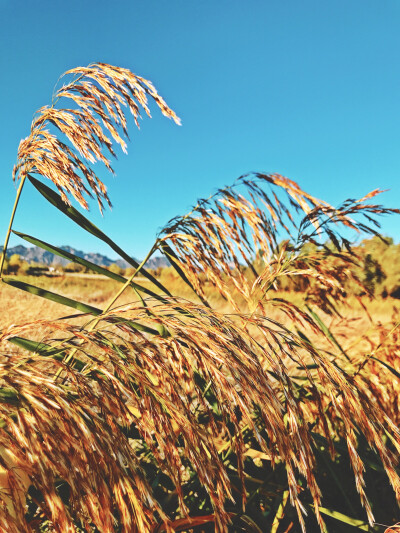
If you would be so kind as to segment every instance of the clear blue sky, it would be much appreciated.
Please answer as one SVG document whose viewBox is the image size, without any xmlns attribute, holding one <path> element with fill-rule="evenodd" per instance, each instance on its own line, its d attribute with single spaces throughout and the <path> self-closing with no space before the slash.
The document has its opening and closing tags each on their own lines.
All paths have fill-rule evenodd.
<svg viewBox="0 0 400 533">
<path fill-rule="evenodd" d="M 206 196 L 246 171 L 278 172 L 294 179 L 307 191 L 334 204 L 348 197 L 358 197 L 377 187 L 391 189 L 380 198 L 387 206 L 400 207 L 400 64 L 400 0 L 355 0 L 144 0 L 68 0 L 0 0 L 0 94 L 1 118 L 0 167 L 1 173 L 0 218 L 1 242 L 5 233 L 15 192 L 10 176 L 20 138 L 27 136 L 34 110 L 50 101 L 53 86 L 62 71 L 98 60 L 125 67 L 151 80 L 183 121 L 179 128 L 153 110 L 153 120 L 143 119 L 140 132 L 132 129 L 128 155 L 118 158 L 116 179 L 104 175 L 114 207 L 101 218 L 93 204 L 91 219 L 134 256 L 142 258 L 152 243 L 157 230 L 174 215 L 185 213 L 198 197 Z M 30 187 L 26 187 L 14 227 L 59 245 L 67 244 L 86 251 L 98 251 L 112 256 L 107 247 L 79 230 L 50 207 Z M 384 219 L 383 231 L 399 241 L 400 216 Z"/>
</svg>

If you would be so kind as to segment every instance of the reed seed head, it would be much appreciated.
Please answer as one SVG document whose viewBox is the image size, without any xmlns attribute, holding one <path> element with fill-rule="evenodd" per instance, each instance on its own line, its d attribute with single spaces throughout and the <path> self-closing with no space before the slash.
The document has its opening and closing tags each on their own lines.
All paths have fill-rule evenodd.
<svg viewBox="0 0 400 533">
<path fill-rule="evenodd" d="M 64 85 L 55 93 L 52 105 L 43 107 L 38 110 L 32 123 L 30 135 L 21 141 L 18 151 L 18 160 L 13 170 L 13 179 L 23 179 L 28 173 L 37 173 L 51 180 L 56 186 L 65 202 L 69 203 L 68 195 L 73 196 L 83 208 L 88 209 L 87 196 L 96 198 L 101 212 L 105 202 L 111 206 L 106 187 L 93 170 L 92 165 L 101 161 L 113 173 L 109 156 L 116 156 L 114 145 L 119 145 L 126 153 L 126 143 L 124 138 L 128 138 L 126 109 L 130 110 L 138 127 L 141 109 L 150 117 L 149 99 L 153 100 L 161 110 L 162 114 L 180 125 L 180 120 L 158 93 L 150 81 L 134 74 L 127 69 L 101 63 L 96 63 L 87 67 L 80 67 L 67 71 L 63 76 L 72 76 L 72 80 Z M 58 109 L 56 105 L 60 99 L 68 99 L 71 107 Z M 57 134 L 50 129 L 58 130 Z"/>
</svg>

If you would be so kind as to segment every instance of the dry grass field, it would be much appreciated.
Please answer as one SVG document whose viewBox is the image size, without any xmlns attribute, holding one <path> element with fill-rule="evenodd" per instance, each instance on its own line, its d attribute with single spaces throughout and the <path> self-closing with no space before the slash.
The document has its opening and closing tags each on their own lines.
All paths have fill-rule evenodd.
<svg viewBox="0 0 400 533">
<path fill-rule="evenodd" d="M 340 315 L 331 315 L 320 311 L 320 317 L 329 330 L 351 356 L 356 358 L 365 356 L 371 348 L 372 343 L 379 337 L 379 327 L 391 325 L 395 315 L 400 308 L 400 301 L 394 298 L 368 297 L 356 298 L 351 296 L 338 306 L 337 310 Z M 119 283 L 103 276 L 79 273 L 60 276 L 23 276 L 18 279 L 48 290 L 103 309 L 119 288 Z M 46 300 L 4 284 L 0 284 L 0 298 L 4 310 L 0 317 L 0 331 L 13 325 L 43 320 L 55 320 L 74 313 L 72 309 L 70 314 L 64 306 L 58 303 Z M 173 295 L 199 303 L 199 301 L 190 289 L 169 269 L 165 269 L 160 278 Z M 222 313 L 234 313 L 234 309 L 213 288 L 206 288 L 207 300 L 213 303 L 213 308 Z M 266 305 L 268 317 L 281 323 L 290 329 L 292 322 L 278 307 Z M 284 298 L 304 308 L 302 293 L 277 291 L 273 296 L 277 298 Z M 137 302 L 138 298 L 134 290 L 128 288 L 116 302 L 115 307 Z M 316 337 L 309 328 L 306 333 L 311 335 L 320 347 L 326 346 L 327 340 L 324 336 Z M 149 289 L 151 285 L 144 277 L 137 277 L 136 281 Z M 76 319 L 74 323 L 81 324 L 85 322 L 84 318 Z M 40 334 L 40 327 L 36 332 L 38 338 Z"/>
</svg>

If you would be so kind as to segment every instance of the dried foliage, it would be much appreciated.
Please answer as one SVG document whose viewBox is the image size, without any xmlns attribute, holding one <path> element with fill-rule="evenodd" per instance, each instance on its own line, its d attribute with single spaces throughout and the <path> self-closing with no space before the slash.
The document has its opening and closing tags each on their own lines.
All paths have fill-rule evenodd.
<svg viewBox="0 0 400 533">
<path fill-rule="evenodd" d="M 291 503 L 297 507 L 300 524 L 305 511 L 300 479 L 305 478 L 313 499 L 316 513 L 322 527 L 320 490 L 315 476 L 314 432 L 326 438 L 334 455 L 335 434 L 346 438 L 358 492 L 371 522 L 373 518 L 364 490 L 363 463 L 357 451 L 357 433 L 361 431 L 372 448 L 377 450 L 395 491 L 399 496 L 400 482 L 396 469 L 397 459 L 387 448 L 384 436 L 387 431 L 400 444 L 400 433 L 383 409 L 371 399 L 367 387 L 299 335 L 260 315 L 231 317 L 185 301 L 175 299 L 166 305 L 152 305 L 150 318 L 148 308 L 138 305 L 127 306 L 106 314 L 95 333 L 60 322 L 44 323 L 54 335 L 58 332 L 66 340 L 53 342 L 59 354 L 65 355 L 79 343 L 72 368 L 37 355 L 33 357 L 4 357 L 1 378 L 8 395 L 2 397 L 1 418 L 7 423 L 1 432 L 2 446 L 11 452 L 13 470 L 9 469 L 9 483 L 14 499 L 27 487 L 26 477 L 41 497 L 37 503 L 42 513 L 55 524 L 58 531 L 68 531 L 74 521 L 82 526 L 96 525 L 101 531 L 114 531 L 113 516 L 128 531 L 149 531 L 162 520 L 168 529 L 169 522 L 141 469 L 142 460 L 150 453 L 159 471 L 167 475 L 183 516 L 189 511 L 185 502 L 185 486 L 194 474 L 207 492 L 214 511 L 214 521 L 217 531 L 225 530 L 231 516 L 224 510 L 230 497 L 246 499 L 244 461 L 252 452 L 271 462 L 285 465 Z M 241 487 L 239 494 L 232 492 L 232 483 L 225 465 L 228 454 L 234 454 Z M 169 335 L 150 337 L 133 329 L 132 324 L 151 324 L 163 324 Z M 17 517 L 2 516 L 16 528 L 9 531 L 29 530 L 20 505 Z M 2 337 L 2 342 L 37 326 L 11 327 Z M 68 506 L 56 492 L 57 479 L 68 485 Z M 53 381 L 58 365 L 62 370 L 62 384 Z M 250 450 L 244 439 L 244 433 L 251 433 L 253 442 Z M 252 330 L 251 336 L 241 325 L 243 319 Z M 308 378 L 300 388 L 298 376 Z"/>
<path fill-rule="evenodd" d="M 360 283 L 351 268 L 357 259 L 350 246 L 350 242 L 339 233 L 337 227 L 341 225 L 356 232 L 376 233 L 372 226 L 377 223 L 373 215 L 400 212 L 380 205 L 365 204 L 368 199 L 379 193 L 378 189 L 358 200 L 349 200 L 337 209 L 303 192 L 295 182 L 279 175 L 258 173 L 240 177 L 234 186 L 223 189 L 208 199 L 200 200 L 192 212 L 185 216 L 172 219 L 160 233 L 161 249 L 205 304 L 204 284 L 210 283 L 235 309 L 240 310 L 239 300 L 252 310 L 263 312 L 263 298 L 271 287 L 275 287 L 281 277 L 312 279 L 316 282 L 310 300 L 325 310 L 329 310 L 330 300 L 341 300 L 345 294 L 343 281 L 350 276 L 355 283 Z M 362 220 L 358 222 L 351 217 L 362 215 Z M 327 237 L 330 241 L 329 247 L 324 243 Z M 243 193 L 238 191 L 239 186 L 244 189 Z M 314 246 L 306 248 L 305 244 Z"/>
<path fill-rule="evenodd" d="M 295 182 L 278 175 L 259 174 L 240 177 L 236 184 L 199 203 L 190 214 L 171 220 L 161 232 L 149 255 L 159 249 L 198 297 L 195 303 L 172 295 L 148 273 L 154 292 L 132 281 L 143 265 L 137 265 L 129 281 L 115 274 L 104 272 L 123 284 L 104 311 L 22 282 L 7 282 L 26 291 L 83 311 L 84 325 L 74 325 L 73 318 L 14 326 L 0 333 L 0 459 L 1 465 L 0 532 L 36 531 L 47 521 L 49 531 L 178 531 L 211 524 L 218 533 L 239 528 L 257 532 L 256 518 L 245 514 L 252 500 L 272 531 L 278 530 L 288 500 L 296 510 L 298 523 L 305 532 L 307 507 L 311 507 L 320 529 L 324 530 L 322 499 L 318 471 L 322 440 L 332 458 L 337 457 L 339 442 L 345 444 L 360 501 L 371 524 L 375 518 L 365 490 L 365 456 L 359 446 L 363 437 L 400 501 L 400 479 L 397 467 L 400 438 L 397 403 L 388 407 L 388 384 L 378 374 L 371 380 L 365 370 L 386 348 L 391 350 L 384 367 L 396 377 L 397 322 L 390 331 L 381 329 L 381 338 L 367 358 L 352 359 L 333 336 L 318 314 L 321 309 L 334 314 L 337 302 L 345 298 L 343 281 L 353 272 L 350 267 L 358 260 L 347 238 L 340 237 L 342 229 L 374 233 L 375 215 L 397 211 L 366 202 L 378 191 L 335 208 L 303 192 Z M 119 128 L 126 134 L 126 121 L 121 105 L 127 104 L 137 120 L 140 105 L 148 112 L 147 95 L 153 98 L 166 116 L 178 120 L 148 82 L 124 69 L 98 64 L 68 72 L 78 77 L 58 91 L 55 98 L 70 97 L 78 109 L 43 108 L 35 120 L 30 137 L 22 142 L 14 175 L 23 178 L 32 171 L 52 180 L 62 195 L 49 194 L 36 180 L 36 189 L 83 228 L 120 250 L 84 217 L 62 207 L 68 191 L 86 208 L 84 193 L 109 201 L 104 187 L 84 161 L 109 163 L 102 151 L 103 145 L 113 154 L 112 141 L 100 126 L 100 119 L 112 138 L 124 148 Z M 307 290 L 301 306 L 277 296 L 275 289 L 283 276 L 305 284 Z M 254 488 L 248 459 L 261 462 L 269 477 Z M 229 309 L 221 313 L 211 307 L 210 288 L 224 297 Z M 126 288 L 133 287 L 137 302 L 117 308 L 117 299 Z M 40 326 L 49 332 L 39 343 L 22 337 Z M 69 139 L 72 149 L 44 128 L 52 123 Z M 269 307 L 279 308 L 286 320 L 272 320 Z M 43 247 L 57 251 L 52 245 L 36 240 Z"/>
<path fill-rule="evenodd" d="M 379 323 L 373 327 L 372 333 L 363 336 L 357 340 L 367 342 L 369 346 L 368 355 L 357 360 L 356 373 L 361 386 L 364 386 L 371 400 L 375 402 L 386 415 L 399 427 L 400 425 L 400 400 L 398 390 L 399 390 L 400 368 L 398 355 L 398 351 L 400 343 L 400 336 L 399 332 L 400 320 L 399 311 L 395 308 L 390 321 L 386 324 Z"/>
<path fill-rule="evenodd" d="M 53 521 L 58 531 L 67 532 L 76 530 L 71 515 L 89 531 L 95 526 L 101 531 L 113 531 L 116 523 L 114 502 L 117 502 L 119 523 L 128 531 L 147 531 L 158 507 L 152 496 L 140 465 L 118 423 L 126 424 L 130 416 L 129 410 L 123 401 L 121 386 L 112 379 L 100 380 L 97 387 L 93 387 L 93 381 L 82 374 L 71 371 L 63 365 L 39 356 L 33 357 L 20 357 L 16 366 L 14 356 L 3 356 L 0 373 L 4 393 L 8 393 L 8 398 L 3 398 L 0 409 L 4 429 L 0 433 L 1 449 L 8 452 L 1 455 L 1 467 L 7 471 L 7 490 L 3 497 L 6 503 L 1 510 L 1 530 L 15 533 L 32 530 L 32 524 L 27 524 L 25 500 L 27 486 L 31 485 L 32 497 L 49 519 Z M 66 385 L 56 383 L 53 378 L 60 366 L 66 373 Z M 60 495 L 63 485 L 67 491 L 71 507 L 69 512 Z"/>
</svg>

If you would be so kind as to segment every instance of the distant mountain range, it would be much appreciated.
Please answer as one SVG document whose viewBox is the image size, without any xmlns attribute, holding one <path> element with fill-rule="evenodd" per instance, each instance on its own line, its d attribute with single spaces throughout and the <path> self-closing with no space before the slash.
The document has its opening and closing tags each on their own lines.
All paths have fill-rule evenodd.
<svg viewBox="0 0 400 533">
<path fill-rule="evenodd" d="M 64 266 L 70 262 L 63 258 L 57 256 L 36 246 L 30 247 L 26 247 L 22 245 L 18 245 L 8 249 L 7 256 L 9 257 L 14 254 L 18 254 L 23 259 L 30 263 L 34 262 L 44 264 L 49 266 L 58 264 Z M 122 268 L 126 268 L 130 266 L 125 260 L 121 259 L 113 260 L 104 255 L 97 253 L 87 253 L 73 248 L 69 246 L 60 246 L 60 248 L 68 252 L 84 259 L 98 265 L 108 267 L 112 264 L 116 264 Z M 164 267 L 169 265 L 168 261 L 165 257 L 157 256 L 149 259 L 146 264 L 146 268 L 155 269 L 159 267 Z M 136 261 L 140 262 L 137 258 Z M 2 247 L 0 247 L 1 252 Z"/>
</svg>

